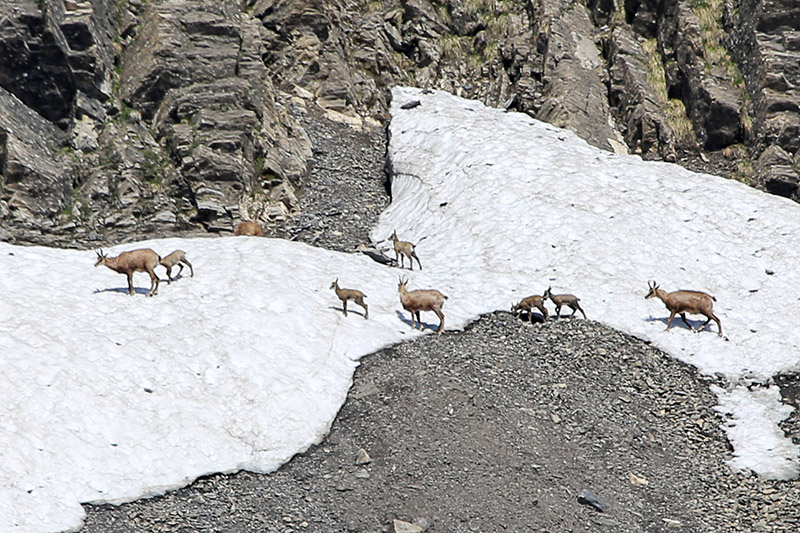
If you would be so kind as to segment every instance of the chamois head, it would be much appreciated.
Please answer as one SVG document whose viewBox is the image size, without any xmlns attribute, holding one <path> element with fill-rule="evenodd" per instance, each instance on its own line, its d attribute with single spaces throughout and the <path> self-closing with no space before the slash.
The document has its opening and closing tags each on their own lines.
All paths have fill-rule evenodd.
<svg viewBox="0 0 800 533">
<path fill-rule="evenodd" d="M 100 249 L 96 251 L 97 255 L 97 261 L 95 265 L 95 267 L 102 265 L 103 265 L 108 258 L 107 254 L 103 254 L 102 249 Z"/>
<path fill-rule="evenodd" d="M 407 290 L 406 287 L 408 280 L 409 279 L 403 280 L 401 276 L 399 278 L 398 291 L 402 293 L 403 292 Z"/>
<path fill-rule="evenodd" d="M 654 298 L 652 297 L 657 297 L 657 292 L 659 288 L 659 287 L 654 280 L 650 280 L 652 281 L 648 281 L 649 290 L 645 297 L 645 299 Z"/>
<path fill-rule="evenodd" d="M 336 279 L 331 285 L 329 288 L 329 289 L 333 289 L 335 290 L 338 286 L 338 278 L 336 278 Z"/>
</svg>

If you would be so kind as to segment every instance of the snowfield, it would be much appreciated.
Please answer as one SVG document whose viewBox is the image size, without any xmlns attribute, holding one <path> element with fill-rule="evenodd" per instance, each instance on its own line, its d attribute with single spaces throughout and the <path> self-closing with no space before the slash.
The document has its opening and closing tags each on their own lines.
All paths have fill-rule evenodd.
<svg viewBox="0 0 800 533">
<path fill-rule="evenodd" d="M 0 245 L 0 443 L 0 531 L 40 532 L 79 528 L 84 517 L 80 502 L 123 502 L 180 487 L 205 474 L 241 470 L 270 472 L 323 437 L 347 395 L 358 358 L 416 335 L 397 295 L 398 276 L 409 277 L 409 289 L 434 288 L 449 296 L 444 308 L 448 329 L 460 329 L 480 314 L 500 309 L 547 288 L 577 294 L 588 317 L 649 341 L 704 373 L 726 375 L 731 387 L 713 389 L 729 422 L 726 429 L 736 451 L 730 466 L 781 480 L 799 475 L 798 450 L 776 425 L 790 413 L 770 379 L 777 373 L 800 369 L 800 341 L 797 266 L 800 262 L 800 205 L 724 179 L 595 149 L 568 132 L 517 113 L 507 113 L 444 93 L 398 87 L 393 94 L 390 155 L 394 172 L 393 199 L 371 236 L 382 248 L 394 229 L 401 239 L 415 242 L 424 269 L 411 271 L 383 266 L 360 254 L 336 253 L 293 242 L 264 238 L 160 239 L 106 249 L 111 254 L 148 246 L 163 256 L 175 249 L 184 249 L 196 272 L 167 285 L 164 268 L 158 296 L 147 299 L 148 276 L 135 275 L 136 296 L 128 297 L 125 276 L 95 265 L 95 252 Z M 714 294 L 725 337 L 718 337 L 715 323 L 698 335 L 676 318 L 669 333 L 664 330 L 669 313 L 659 299 L 644 300 L 648 280 L 656 280 L 664 290 L 695 289 Z M 341 287 L 365 291 L 371 319 L 355 304 L 346 318 L 330 285 L 336 277 Z M 436 328 L 435 314 L 422 312 L 423 322 Z M 416 99 L 421 105 L 404 111 L 399 106 Z M 706 318 L 689 316 L 696 327 Z"/>
</svg>

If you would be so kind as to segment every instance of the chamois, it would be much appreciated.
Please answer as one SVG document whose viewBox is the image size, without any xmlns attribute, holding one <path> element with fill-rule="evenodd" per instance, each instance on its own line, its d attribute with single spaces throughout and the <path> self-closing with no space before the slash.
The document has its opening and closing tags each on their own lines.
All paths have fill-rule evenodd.
<svg viewBox="0 0 800 533">
<path fill-rule="evenodd" d="M 442 333 L 444 329 L 445 318 L 441 310 L 444 300 L 449 298 L 437 290 L 421 290 L 407 291 L 406 285 L 408 280 L 404 280 L 400 278 L 398 287 L 401 303 L 404 309 L 410 312 L 412 320 L 411 327 L 416 328 L 415 323 L 419 325 L 419 330 L 423 329 L 422 323 L 420 317 L 420 311 L 433 311 L 440 319 L 440 324 L 438 330 L 438 334 Z"/>
<path fill-rule="evenodd" d="M 555 304 L 556 310 L 556 318 L 561 318 L 560 309 L 565 305 L 571 308 L 574 311 L 570 317 L 574 316 L 577 311 L 580 311 L 585 319 L 587 319 L 585 313 L 578 303 L 580 299 L 571 294 L 561 294 L 555 295 L 551 293 L 551 287 L 548 287 L 542 297 L 544 299 L 550 299 Z"/>
<path fill-rule="evenodd" d="M 139 271 L 149 273 L 151 280 L 151 287 L 146 296 L 152 296 L 156 295 L 158 291 L 159 279 L 154 272 L 155 267 L 157 267 L 161 259 L 159 255 L 151 249 L 139 249 L 125 252 L 116 257 L 110 258 L 100 250 L 97 251 L 97 260 L 95 267 L 102 265 L 106 266 L 112 270 L 127 276 L 129 290 L 128 295 L 135 295 L 133 284 L 133 273 Z"/>
<path fill-rule="evenodd" d="M 177 265 L 179 267 L 179 271 L 176 277 L 180 276 L 185 265 L 189 266 L 192 278 L 193 276 L 193 268 L 191 264 L 187 259 L 183 250 L 175 250 L 167 256 L 162 258 L 159 263 L 167 269 L 168 283 L 172 282 L 171 272 L 172 268 Z"/>
<path fill-rule="evenodd" d="M 263 232 L 261 226 L 256 222 L 246 222 L 241 222 L 235 227 L 234 231 L 234 235 L 239 236 L 239 235 L 252 236 L 263 236 Z"/>
<path fill-rule="evenodd" d="M 549 317 L 548 312 L 545 306 L 543 297 L 538 295 L 534 295 L 525 298 L 517 304 L 512 305 L 511 310 L 515 317 L 519 317 L 523 311 L 527 311 L 529 315 L 529 321 L 533 324 L 533 317 L 532 308 L 535 307 L 541 312 L 546 321 Z"/>
<path fill-rule="evenodd" d="M 660 299 L 671 313 L 667 325 L 666 330 L 670 329 L 672 321 L 676 314 L 679 314 L 688 327 L 693 330 L 692 326 L 688 322 L 684 313 L 700 314 L 706 316 L 708 320 L 697 331 L 699 332 L 706 328 L 712 319 L 718 324 L 718 335 L 722 337 L 722 328 L 720 320 L 713 314 L 713 302 L 717 300 L 712 295 L 700 291 L 680 290 L 668 293 L 660 288 L 654 281 L 648 282 L 649 290 L 644 299 L 656 297 Z"/>
<path fill-rule="evenodd" d="M 347 316 L 347 304 L 348 300 L 353 300 L 356 304 L 361 306 L 365 311 L 365 319 L 368 319 L 368 307 L 363 300 L 366 296 L 363 292 L 351 289 L 343 289 L 338 286 L 338 278 L 331 284 L 330 289 L 334 290 L 339 298 L 342 302 L 344 316 Z"/>
<path fill-rule="evenodd" d="M 401 241 L 397 238 L 396 229 L 389 238 L 394 244 L 394 249 L 396 256 L 396 262 L 398 259 L 401 263 L 401 268 L 404 268 L 404 257 L 408 257 L 410 262 L 410 269 L 413 270 L 413 259 L 416 259 L 419 265 L 420 270 L 422 269 L 420 261 L 415 252 L 415 245 L 409 242 Z"/>
</svg>

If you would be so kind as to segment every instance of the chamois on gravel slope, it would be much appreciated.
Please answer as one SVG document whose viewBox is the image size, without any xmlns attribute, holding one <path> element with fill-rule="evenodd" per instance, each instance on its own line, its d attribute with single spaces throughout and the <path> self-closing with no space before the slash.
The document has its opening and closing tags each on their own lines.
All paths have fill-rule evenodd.
<svg viewBox="0 0 800 533">
<path fill-rule="evenodd" d="M 550 299 L 555 304 L 556 310 L 556 318 L 561 318 L 560 312 L 561 308 L 565 305 L 571 308 L 574 312 L 569 316 L 574 316 L 577 311 L 580 311 L 585 319 L 587 319 L 585 313 L 579 304 L 579 298 L 571 294 L 552 294 L 549 286 L 543 295 L 543 299 Z"/>
<path fill-rule="evenodd" d="M 245 221 L 239 223 L 234 230 L 234 235 L 238 236 L 242 235 L 247 236 L 263 236 L 263 232 L 261 226 L 256 222 L 251 222 Z"/>
<path fill-rule="evenodd" d="M 660 288 L 654 281 L 648 282 L 649 290 L 644 299 L 656 297 L 662 300 L 662 301 L 671 313 L 667 325 L 666 330 L 670 329 L 672 321 L 675 315 L 679 314 L 688 327 L 693 330 L 692 326 L 688 322 L 684 313 L 700 314 L 706 316 L 708 320 L 697 331 L 701 331 L 706 328 L 712 319 L 718 324 L 718 335 L 722 337 L 722 327 L 720 321 L 713 312 L 713 302 L 717 300 L 712 295 L 700 291 L 680 290 L 668 293 Z"/>
<path fill-rule="evenodd" d="M 132 280 L 134 272 L 140 271 L 149 273 L 151 280 L 151 287 L 146 296 L 152 296 L 156 295 L 158 291 L 159 279 L 154 270 L 159 264 L 161 259 L 159 255 L 151 249 L 139 249 L 131 251 L 123 252 L 119 256 L 110 258 L 100 250 L 97 251 L 97 260 L 95 267 L 102 265 L 106 266 L 112 270 L 127 276 L 129 290 L 128 295 L 134 295 L 135 293 Z"/>
<path fill-rule="evenodd" d="M 411 313 L 412 323 L 412 328 L 416 328 L 415 323 L 419 325 L 419 330 L 423 329 L 422 323 L 420 317 L 420 311 L 433 311 L 440 319 L 440 324 L 438 330 L 438 334 L 443 333 L 445 319 L 441 310 L 444 300 L 449 298 L 437 290 L 420 290 L 408 291 L 406 287 L 408 280 L 404 280 L 400 278 L 398 287 L 401 303 L 404 309 Z"/>
<path fill-rule="evenodd" d="M 535 295 L 525 298 L 517 304 L 512 305 L 511 310 L 512 314 L 517 318 L 521 315 L 523 311 L 527 311 L 529 315 L 529 321 L 533 324 L 533 317 L 532 308 L 536 307 L 542 314 L 545 321 L 549 318 L 548 312 L 544 304 L 544 298 L 538 295 Z"/>
</svg>

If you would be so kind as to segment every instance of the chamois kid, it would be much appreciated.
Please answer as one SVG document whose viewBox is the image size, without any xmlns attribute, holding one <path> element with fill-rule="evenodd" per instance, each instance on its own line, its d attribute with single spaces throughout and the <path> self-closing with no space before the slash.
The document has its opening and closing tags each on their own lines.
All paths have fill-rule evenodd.
<svg viewBox="0 0 800 533">
<path fill-rule="evenodd" d="M 190 268 L 191 276 L 193 278 L 193 267 L 186 257 L 184 251 L 180 250 L 176 250 L 165 257 L 161 258 L 159 264 L 167 268 L 168 283 L 172 282 L 171 272 L 172 268 L 177 265 L 179 268 L 176 278 L 181 275 L 185 263 Z"/>
<path fill-rule="evenodd" d="M 331 284 L 330 289 L 333 289 L 338 297 L 342 301 L 343 307 L 343 312 L 344 316 L 347 316 L 347 303 L 350 299 L 365 310 L 365 319 L 368 319 L 369 314 L 367 305 L 363 300 L 367 297 L 363 292 L 352 289 L 343 289 L 338 286 L 338 278 Z"/>
</svg>

